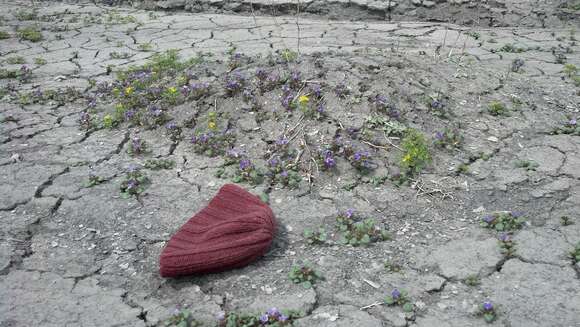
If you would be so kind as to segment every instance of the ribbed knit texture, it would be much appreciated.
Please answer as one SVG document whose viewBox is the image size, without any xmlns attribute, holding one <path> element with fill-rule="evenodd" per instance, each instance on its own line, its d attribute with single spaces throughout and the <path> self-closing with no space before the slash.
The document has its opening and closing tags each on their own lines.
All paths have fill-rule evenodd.
<svg viewBox="0 0 580 327">
<path fill-rule="evenodd" d="M 275 220 L 272 210 L 256 196 L 233 184 L 227 184 L 220 189 L 218 193 L 207 206 L 185 223 L 171 238 L 160 255 L 160 274 L 164 277 L 175 277 L 196 274 L 216 272 L 245 266 L 254 261 L 266 253 L 272 242 L 275 232 Z"/>
</svg>

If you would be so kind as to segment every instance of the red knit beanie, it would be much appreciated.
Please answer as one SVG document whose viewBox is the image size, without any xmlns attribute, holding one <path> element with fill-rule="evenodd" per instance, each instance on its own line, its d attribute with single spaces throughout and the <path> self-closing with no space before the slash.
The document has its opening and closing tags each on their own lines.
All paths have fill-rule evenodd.
<svg viewBox="0 0 580 327">
<path fill-rule="evenodd" d="M 275 220 L 272 210 L 256 196 L 233 184 L 227 184 L 220 189 L 218 193 L 207 206 L 186 222 L 169 241 L 162 252 L 160 259 L 160 274 L 164 277 L 174 277 L 195 274 L 215 272 L 246 266 L 266 253 L 272 242 L 275 232 Z"/>
</svg>

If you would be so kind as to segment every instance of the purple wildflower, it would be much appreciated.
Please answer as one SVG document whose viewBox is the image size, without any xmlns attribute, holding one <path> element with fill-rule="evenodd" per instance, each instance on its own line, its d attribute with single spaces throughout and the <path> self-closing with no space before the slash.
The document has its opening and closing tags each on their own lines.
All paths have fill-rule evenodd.
<svg viewBox="0 0 580 327">
<path fill-rule="evenodd" d="M 487 215 L 483 217 L 483 221 L 489 224 L 493 222 L 496 219 L 495 216 L 491 215 Z"/>
<path fill-rule="evenodd" d="M 510 242 L 511 240 L 511 239 L 510 235 L 506 233 L 502 233 L 501 235 L 500 233 L 499 239 L 500 241 L 505 242 Z"/>
<path fill-rule="evenodd" d="M 127 185 L 126 190 L 132 190 L 137 188 L 139 184 L 139 182 L 135 179 L 130 179 L 127 181 Z"/>
<path fill-rule="evenodd" d="M 401 293 L 398 289 L 394 289 L 391 293 L 392 298 L 395 300 L 399 299 L 401 297 Z"/>
<path fill-rule="evenodd" d="M 568 124 L 571 126 L 576 126 L 577 124 L 577 120 L 575 119 L 571 119 Z"/>
<path fill-rule="evenodd" d="M 267 312 L 267 314 L 271 317 L 277 317 L 281 314 L 279 310 L 277 308 L 273 307 L 274 308 L 270 308 Z"/>
<path fill-rule="evenodd" d="M 170 122 L 166 124 L 166 128 L 170 130 L 173 130 L 177 128 L 177 126 L 175 122 Z"/>
<path fill-rule="evenodd" d="M 279 160 L 277 158 L 273 158 L 268 161 L 268 162 L 271 167 L 275 167 L 279 164 Z"/>
<path fill-rule="evenodd" d="M 492 303 L 490 302 L 492 301 L 485 301 L 483 304 L 483 309 L 486 311 L 490 311 L 494 309 L 492 308 L 494 308 Z"/>
<path fill-rule="evenodd" d="M 438 132 L 440 131 L 436 132 L 435 137 L 436 139 L 440 141 L 444 139 L 444 133 L 442 132 Z"/>
<path fill-rule="evenodd" d="M 354 209 L 350 208 L 346 210 L 345 215 L 348 218 L 352 218 L 352 217 L 354 213 Z"/>
<path fill-rule="evenodd" d="M 282 314 L 278 317 L 278 321 L 280 322 L 284 322 L 288 321 L 289 317 L 283 314 Z"/>
<path fill-rule="evenodd" d="M 289 142 L 290 141 L 286 138 L 282 136 L 280 137 L 276 140 L 276 144 L 279 145 L 287 145 Z"/>
<path fill-rule="evenodd" d="M 127 110 L 125 113 L 125 119 L 126 121 L 130 120 L 134 117 L 136 113 L 135 110 L 134 110 L 130 109 L 132 110 Z"/>
<path fill-rule="evenodd" d="M 286 171 L 282 171 L 280 175 L 284 178 L 288 177 L 288 172 Z"/>
<path fill-rule="evenodd" d="M 216 315 L 216 319 L 219 321 L 221 321 L 225 320 L 225 312 L 221 311 Z"/>
<path fill-rule="evenodd" d="M 322 92 L 321 87 L 319 84 L 313 84 L 309 86 L 311 87 L 310 88 L 312 93 L 316 98 L 320 98 L 322 96 Z"/>
<path fill-rule="evenodd" d="M 323 112 L 324 114 L 325 109 L 323 104 L 321 102 L 317 107 L 316 111 L 322 114 Z"/>
<path fill-rule="evenodd" d="M 438 110 L 443 109 L 443 103 L 438 100 L 433 100 L 431 104 L 431 107 L 434 109 Z"/>
<path fill-rule="evenodd" d="M 239 168 L 241 170 L 247 170 L 252 167 L 252 164 L 250 160 L 248 159 L 242 159 L 241 161 L 240 159 Z"/>
<path fill-rule="evenodd" d="M 266 314 L 262 314 L 264 315 L 260 316 L 260 321 L 263 323 L 267 323 L 269 320 L 269 316 Z"/>
</svg>

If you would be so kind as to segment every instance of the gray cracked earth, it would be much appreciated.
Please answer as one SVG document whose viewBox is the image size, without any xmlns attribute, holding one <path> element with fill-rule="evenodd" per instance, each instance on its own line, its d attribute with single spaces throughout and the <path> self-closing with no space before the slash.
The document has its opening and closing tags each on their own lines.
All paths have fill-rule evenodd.
<svg viewBox="0 0 580 327">
<path fill-rule="evenodd" d="M 27 79 L 1 78 L 3 91 L 0 106 L 0 326 L 160 326 L 177 306 L 190 307 L 197 319 L 211 326 L 220 310 L 261 312 L 271 307 L 300 310 L 306 316 L 294 322 L 299 326 L 485 326 L 484 320 L 477 316 L 477 306 L 488 298 L 497 306 L 498 326 L 580 326 L 580 266 L 567 256 L 580 240 L 580 136 L 550 133 L 580 115 L 580 91 L 564 69 L 564 64 L 580 66 L 580 47 L 573 36 L 579 26 L 578 11 L 564 1 L 553 7 L 530 8 L 517 1 L 508 1 L 499 11 L 490 4 L 485 12 L 501 14 L 502 22 L 491 28 L 470 20 L 454 19 L 458 23 L 330 20 L 319 3 L 310 4 L 309 16 L 264 16 L 268 3 L 252 15 L 244 3 L 203 2 L 195 8 L 185 1 L 148 2 L 149 6 L 197 11 L 210 8 L 243 12 L 237 15 L 137 9 L 90 4 L 38 3 L 35 19 L 19 18 L 18 11 L 34 9 L 27 1 L 2 1 L 1 30 L 10 36 L 0 40 L 0 61 L 4 70 L 20 70 L 19 56 L 32 71 Z M 208 102 L 232 111 L 239 143 L 258 158 L 281 130 L 300 129 L 303 139 L 332 136 L 343 124 L 361 128 L 371 111 L 363 99 L 379 91 L 400 98 L 408 124 L 430 135 L 447 126 L 459 126 L 464 138 L 461 149 L 432 149 L 433 162 L 408 185 L 398 187 L 390 181 L 376 186 L 369 179 L 396 172 L 397 139 L 371 142 L 374 156 L 382 158 L 373 176 L 358 176 L 344 160 L 336 162 L 340 175 L 302 168 L 303 181 L 297 189 L 244 185 L 255 193 L 269 192 L 270 204 L 281 226 L 272 250 L 261 260 L 245 268 L 218 274 L 169 281 L 158 276 L 158 255 L 171 234 L 210 199 L 226 180 L 215 176 L 222 162 L 193 153 L 188 142 L 171 142 L 163 129 L 144 130 L 123 126 L 112 129 L 82 130 L 77 119 L 87 106 L 81 95 L 92 90 L 92 81 L 112 81 L 112 71 L 146 63 L 154 54 L 175 48 L 183 59 L 201 52 L 212 53 L 215 64 L 225 60 L 230 47 L 258 61 L 277 50 L 290 49 L 300 53 L 302 73 L 315 77 L 317 63 L 324 68 L 328 84 L 345 82 L 353 90 L 347 99 L 328 97 L 329 114 L 322 122 L 303 123 L 298 115 L 284 119 L 254 120 L 252 113 L 236 114 L 237 104 L 217 93 Z M 327 224 L 348 207 L 357 209 L 388 227 L 393 239 L 366 247 L 305 245 L 302 231 Z M 127 165 L 149 158 L 173 159 L 177 165 L 170 170 L 147 171 L 152 185 L 137 199 L 121 199 L 118 189 Z M 528 222 L 514 234 L 516 254 L 505 258 L 498 245 L 497 233 L 479 226 L 483 213 L 506 210 L 523 212 Z M 310 290 L 290 283 L 286 275 L 293 264 L 310 261 L 326 278 Z M 415 315 L 405 315 L 400 308 L 378 305 L 360 309 L 383 299 L 394 288 L 407 289 L 415 307 Z M 446 120 L 433 116 L 417 98 L 435 92 L 445 94 L 454 117 Z M 18 95 L 35 90 L 60 90 L 77 89 L 64 101 L 26 102 Z M 443 11 L 451 5 L 468 11 L 470 1 L 397 1 L 400 9 L 414 7 Z M 150 147 L 149 157 L 135 158 L 126 153 L 136 132 Z M 38 26 L 44 38 L 37 43 L 17 38 L 17 31 L 26 26 Z M 495 100 L 508 104 L 510 116 L 493 116 L 487 113 L 488 102 Z M 187 103 L 170 110 L 181 124 L 193 109 Z M 393 10 L 401 20 L 429 18 L 430 11 L 415 10 L 409 15 Z M 105 180 L 92 188 L 84 187 L 91 169 Z M 400 272 L 390 272 L 383 266 L 386 260 L 400 264 Z M 465 281 L 475 274 L 480 282 L 470 287 Z M 292 14 L 286 2 L 280 2 L 281 13 Z M 363 5 L 388 8 L 391 1 Z M 455 174 L 460 165 L 468 165 L 468 173 Z M 532 162 L 537 166 L 530 170 L 519 162 Z M 561 224 L 562 216 L 570 217 L 572 225 Z"/>
</svg>

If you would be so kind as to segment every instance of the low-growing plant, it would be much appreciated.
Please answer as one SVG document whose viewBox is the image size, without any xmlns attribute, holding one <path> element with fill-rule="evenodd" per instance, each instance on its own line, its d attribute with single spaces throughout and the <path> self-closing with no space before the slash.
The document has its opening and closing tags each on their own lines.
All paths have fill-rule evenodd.
<svg viewBox="0 0 580 327">
<path fill-rule="evenodd" d="M 40 66 L 43 65 L 47 64 L 47 60 L 43 58 L 39 57 L 35 57 L 37 58 L 34 58 L 34 62 L 35 64 Z"/>
<path fill-rule="evenodd" d="M 565 64 L 563 70 L 564 73 L 570 78 L 578 73 L 578 68 L 576 65 L 572 64 Z"/>
<path fill-rule="evenodd" d="M 564 226 L 568 226 L 574 224 L 573 220 L 570 217 L 566 216 L 561 216 L 560 219 L 561 224 Z"/>
<path fill-rule="evenodd" d="M 175 165 L 175 161 L 174 160 L 166 159 L 149 159 L 145 162 L 144 167 L 147 169 L 154 170 L 171 169 L 176 166 Z"/>
<path fill-rule="evenodd" d="M 499 243 L 500 251 L 504 256 L 508 258 L 513 257 L 516 251 L 515 243 L 510 235 L 506 233 L 502 233 L 499 237 Z"/>
<path fill-rule="evenodd" d="M 577 119 L 573 118 L 568 121 L 561 126 L 559 126 L 552 131 L 552 134 L 560 135 L 561 134 L 580 136 L 580 126 L 577 122 Z"/>
<path fill-rule="evenodd" d="M 355 246 L 365 246 L 377 242 L 384 241 L 390 239 L 390 234 L 383 228 L 376 224 L 375 219 L 364 219 L 355 214 L 354 210 L 350 209 L 342 213 L 339 214 L 336 219 L 337 227 L 341 234 L 340 239 L 340 243 Z"/>
<path fill-rule="evenodd" d="M 26 27 L 17 30 L 17 34 L 20 39 L 23 40 L 34 42 L 38 42 L 42 40 L 43 38 L 42 34 L 39 28 L 37 27 Z"/>
<path fill-rule="evenodd" d="M 6 59 L 6 62 L 9 64 L 25 64 L 26 62 L 25 58 L 21 56 L 14 56 Z"/>
<path fill-rule="evenodd" d="M 367 118 L 366 123 L 367 128 L 382 130 L 387 137 L 392 136 L 396 137 L 403 136 L 408 129 L 405 125 L 400 122 L 396 120 L 389 120 L 384 117 L 376 115 L 378 116 L 372 116 Z"/>
<path fill-rule="evenodd" d="M 396 108 L 395 104 L 386 97 L 386 96 L 378 94 L 373 99 L 372 97 L 371 102 L 374 106 L 376 111 L 387 114 L 390 118 L 397 119 L 399 119 L 401 115 L 400 111 Z"/>
<path fill-rule="evenodd" d="M 177 309 L 171 317 L 164 321 L 163 326 L 168 327 L 172 326 L 175 327 L 200 327 L 204 325 L 200 322 L 195 320 L 190 310 L 186 309 Z"/>
<path fill-rule="evenodd" d="M 26 21 L 35 20 L 38 18 L 38 14 L 36 10 L 31 11 L 25 10 L 18 10 L 14 15 L 18 21 Z"/>
<path fill-rule="evenodd" d="M 85 187 L 88 188 L 98 185 L 105 181 L 104 178 L 101 177 L 97 175 L 92 172 L 90 172 L 89 175 L 88 180 L 85 184 Z"/>
<path fill-rule="evenodd" d="M 255 166 L 249 159 L 245 158 L 239 161 L 238 169 L 236 171 L 234 175 L 233 181 L 237 183 L 242 182 L 247 182 L 253 185 L 261 184 L 263 180 L 263 173 L 258 169 Z"/>
<path fill-rule="evenodd" d="M 473 275 L 469 275 L 465 278 L 464 283 L 469 286 L 473 287 L 477 286 L 481 284 L 481 281 L 479 276 L 475 274 L 471 274 Z"/>
<path fill-rule="evenodd" d="M 138 196 L 144 192 L 149 183 L 149 179 L 144 175 L 138 167 L 134 166 L 130 166 L 127 170 L 124 181 L 122 181 L 120 186 L 121 194 L 122 198 L 128 198 L 131 196 Z"/>
<path fill-rule="evenodd" d="M 431 157 L 427 143 L 423 134 L 415 130 L 411 129 L 406 132 L 406 133 L 401 145 L 404 152 L 401 161 L 401 165 L 406 175 L 411 176 L 418 174 L 431 162 Z"/>
<path fill-rule="evenodd" d="M 400 272 L 403 270 L 403 266 L 398 262 L 393 260 L 386 260 L 384 263 L 384 268 L 389 272 L 393 273 Z"/>
<path fill-rule="evenodd" d="M 314 283 L 323 278 L 321 274 L 312 268 L 308 265 L 304 265 L 302 266 L 295 266 L 290 270 L 289 275 L 290 280 L 296 284 L 301 284 L 304 288 L 308 289 L 312 287 Z"/>
<path fill-rule="evenodd" d="M 356 150 L 351 155 L 347 156 L 347 159 L 353 168 L 354 167 L 358 171 L 363 174 L 367 174 L 372 170 L 376 168 L 376 164 L 372 160 L 371 154 L 367 151 L 361 150 Z"/>
<path fill-rule="evenodd" d="M 305 239 L 308 244 L 315 245 L 321 245 L 326 243 L 327 239 L 327 235 L 326 231 L 322 228 L 318 228 L 318 230 L 314 230 L 306 229 L 303 234 Z"/>
<path fill-rule="evenodd" d="M 580 242 L 578 242 L 575 247 L 571 252 L 570 250 L 570 257 L 572 260 L 574 264 L 576 264 L 580 262 Z"/>
<path fill-rule="evenodd" d="M 518 160 L 515 165 L 516 165 L 517 168 L 523 168 L 526 170 L 531 171 L 535 171 L 539 166 L 540 165 L 536 162 L 532 160 Z"/>
<path fill-rule="evenodd" d="M 127 153 L 133 156 L 136 156 L 144 153 L 147 152 L 147 145 L 145 141 L 136 135 L 135 137 L 131 139 L 128 146 Z"/>
<path fill-rule="evenodd" d="M 496 320 L 497 316 L 497 314 L 495 310 L 495 306 L 493 305 L 491 301 L 488 300 L 479 305 L 479 310 L 478 314 L 484 318 L 484 319 L 487 323 L 491 323 Z"/>
<path fill-rule="evenodd" d="M 290 63 L 296 61 L 298 57 L 298 53 L 294 51 L 287 48 L 280 51 L 280 56 L 285 62 Z"/>
<path fill-rule="evenodd" d="M 504 104 L 498 101 L 492 101 L 488 106 L 488 112 L 493 116 L 506 116 L 509 114 L 508 110 Z"/>
<path fill-rule="evenodd" d="M 481 225 L 483 227 L 497 230 L 498 231 L 513 231 L 521 228 L 526 223 L 526 219 L 521 213 L 517 213 L 512 211 L 502 211 L 486 215 L 482 218 Z"/>
<path fill-rule="evenodd" d="M 300 312 L 292 310 L 279 310 L 276 308 L 271 308 L 262 314 L 252 315 L 254 314 L 237 313 L 229 312 L 231 313 L 220 312 L 217 316 L 217 327 L 253 327 L 270 326 L 274 327 L 291 326 L 294 320 L 302 316 Z"/>
<path fill-rule="evenodd" d="M 391 291 L 391 293 L 385 297 L 384 301 L 386 305 L 393 306 L 401 306 L 404 312 L 414 312 L 414 306 L 412 302 L 408 297 L 408 293 L 404 290 L 399 290 L 396 288 Z"/>
<path fill-rule="evenodd" d="M 12 37 L 11 36 L 8 32 L 3 31 L 0 31 L 0 40 L 8 39 Z"/>
<path fill-rule="evenodd" d="M 440 148 L 453 149 L 460 148 L 463 141 L 463 138 L 460 133 L 458 129 L 445 128 L 443 131 L 439 131 L 435 133 L 435 139 L 434 144 Z"/>
<path fill-rule="evenodd" d="M 226 151 L 228 149 L 232 147 L 235 140 L 235 135 L 229 131 L 217 132 L 210 132 L 204 133 L 198 133 L 192 137 L 191 142 L 193 145 L 194 152 L 199 154 L 203 154 L 210 157 L 214 157 L 218 155 L 223 155 Z"/>
</svg>

